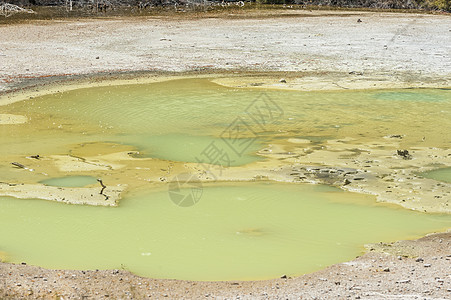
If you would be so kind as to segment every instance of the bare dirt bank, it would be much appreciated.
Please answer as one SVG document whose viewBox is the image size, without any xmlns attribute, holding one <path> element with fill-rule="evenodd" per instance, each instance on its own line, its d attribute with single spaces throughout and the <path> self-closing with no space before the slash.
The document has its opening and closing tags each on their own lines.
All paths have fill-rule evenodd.
<svg viewBox="0 0 451 300">
<path fill-rule="evenodd" d="M 55 76 L 62 80 L 74 75 L 115 72 L 192 73 L 224 72 L 234 75 L 237 80 L 217 81 L 228 86 L 256 86 L 300 89 L 304 90 L 400 87 L 449 87 L 451 64 L 449 57 L 451 53 L 450 16 L 364 12 L 303 12 L 291 12 L 291 17 L 242 19 L 214 18 L 190 20 L 172 20 L 165 18 L 130 18 L 59 21 L 38 21 L 28 24 L 0 26 L 0 91 L 4 92 L 1 103 L 14 95 L 5 92 L 42 83 Z M 218 298 L 274 298 L 339 299 L 343 298 L 378 299 L 450 298 L 451 292 L 451 234 L 445 233 L 426 237 L 415 242 L 409 241 L 370 247 L 374 250 L 351 262 L 332 266 L 322 271 L 296 278 L 254 282 L 196 282 L 144 279 L 123 271 L 55 271 L 24 265 L 0 264 L 0 298 L 11 299 L 26 298 L 69 299 L 104 298 L 123 299 L 152 297 L 187 298 L 213 297 Z M 241 71 L 252 72 L 275 72 L 272 79 L 259 79 L 254 76 L 240 77 Z M 280 78 L 286 78 L 286 84 L 279 82 Z"/>
<path fill-rule="evenodd" d="M 279 17 L 233 18 L 232 14 L 220 17 L 189 19 L 158 17 L 34 21 L 26 24 L 0 26 L 0 91 L 10 90 L 31 79 L 83 74 L 135 71 L 157 72 L 225 72 L 250 71 L 287 73 L 300 89 L 327 89 L 416 86 L 449 86 L 451 63 L 447 58 L 450 54 L 450 15 L 403 14 L 370 12 L 292 11 L 279 11 Z"/>
</svg>

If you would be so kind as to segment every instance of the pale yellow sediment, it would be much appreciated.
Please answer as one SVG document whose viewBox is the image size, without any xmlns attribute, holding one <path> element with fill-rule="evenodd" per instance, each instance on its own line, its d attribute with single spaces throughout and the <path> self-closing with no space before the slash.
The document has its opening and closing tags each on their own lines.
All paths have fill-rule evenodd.
<svg viewBox="0 0 451 300">
<path fill-rule="evenodd" d="M 21 199 L 39 199 L 81 205 L 108 206 L 117 206 L 122 192 L 125 190 L 126 186 L 108 186 L 103 191 L 101 186 L 95 187 L 81 188 L 56 187 L 39 184 L 14 184 L 0 183 L 0 195 L 13 197 Z"/>
<path fill-rule="evenodd" d="M 345 90 L 350 89 L 355 90 L 397 88 L 447 88 L 451 86 L 451 80 L 442 77 L 421 82 L 404 80 L 401 78 L 393 78 L 385 74 L 366 76 L 358 76 L 332 72 L 320 75 L 308 75 L 311 73 L 293 72 L 286 79 L 280 74 L 274 75 L 274 72 L 254 72 L 253 74 L 239 73 L 237 74 L 223 74 L 217 73 L 195 74 L 185 74 L 169 76 L 154 74 L 134 76 L 132 75 L 125 79 L 119 79 L 111 76 L 96 80 L 90 79 L 77 79 L 72 81 L 58 82 L 50 82 L 45 85 L 18 90 L 12 93 L 8 93 L 0 94 L 0 106 L 6 105 L 25 100 L 46 95 L 86 88 L 156 83 L 172 80 L 195 78 L 209 78 L 212 82 L 227 87 L 240 88 L 304 91 L 322 91 Z M 283 78 L 286 82 L 280 82 Z"/>
<path fill-rule="evenodd" d="M 344 90 L 350 89 L 354 90 L 379 89 L 414 88 L 445 88 L 451 86 L 451 80 L 441 78 L 434 80 L 420 82 L 416 81 L 408 81 L 401 78 L 395 78 L 391 77 L 386 74 L 371 74 L 370 76 L 358 75 L 340 74 L 331 72 L 320 76 L 315 76 L 307 74 L 292 74 L 288 77 L 276 76 L 268 74 L 270 76 L 240 76 L 220 77 L 212 79 L 212 82 L 228 87 L 237 88 L 268 89 L 302 91 L 321 91 Z"/>
<path fill-rule="evenodd" d="M 5 125 L 22 124 L 26 123 L 28 120 L 28 118 L 27 117 L 22 115 L 6 114 L 0 114 L 0 125 Z"/>
<path fill-rule="evenodd" d="M 4 262 L 8 261 L 8 254 L 6 252 L 2 251 L 0 251 L 0 262 Z"/>
<path fill-rule="evenodd" d="M 83 158 L 79 157 L 75 157 L 67 155 L 54 155 L 49 158 L 53 159 L 54 163 L 60 171 L 65 172 L 78 172 L 109 170 L 119 169 L 125 167 L 122 164 L 114 163 L 110 160 L 106 160 L 99 157 L 89 157 Z"/>
<path fill-rule="evenodd" d="M 377 201 L 396 204 L 409 209 L 434 213 L 451 213 L 451 184 L 421 177 L 417 173 L 437 168 L 437 160 L 441 163 L 440 167 L 451 167 L 451 150 L 428 147 L 419 147 L 411 148 L 412 159 L 404 159 L 395 153 L 399 146 L 399 142 L 383 138 L 370 144 L 360 144 L 352 138 L 346 138 L 339 140 L 330 140 L 320 149 L 313 149 L 307 141 L 281 141 L 277 144 L 271 144 L 257 153 L 266 159 L 238 167 L 220 168 L 216 166 L 210 166 L 207 171 L 195 163 L 172 162 L 149 158 L 133 158 L 127 150 L 93 157 L 83 155 L 82 148 L 78 149 L 76 157 L 65 155 L 52 155 L 39 160 L 29 160 L 28 167 L 38 173 L 49 172 L 50 176 L 57 176 L 60 172 L 78 175 L 89 175 L 89 171 L 102 171 L 104 181 L 113 186 L 126 182 L 130 189 L 145 187 L 152 188 L 170 181 L 178 174 L 188 172 L 196 175 L 203 182 L 249 182 L 263 180 L 292 183 L 330 184 L 348 191 L 375 195 Z M 22 198 L 36 198 L 76 204 L 104 205 L 109 204 L 98 194 L 100 188 L 64 188 L 48 187 L 37 184 L 16 184 L 10 185 L 3 184 L 0 190 L 0 195 Z M 125 187 L 115 188 L 111 199 L 118 200 Z M 350 175 L 338 176 L 336 172 L 348 172 L 351 169 Z M 17 172 L 29 172 L 26 170 L 17 170 Z M 355 153 L 354 149 L 359 149 L 360 153 Z M 87 148 L 87 154 L 93 149 Z"/>
</svg>

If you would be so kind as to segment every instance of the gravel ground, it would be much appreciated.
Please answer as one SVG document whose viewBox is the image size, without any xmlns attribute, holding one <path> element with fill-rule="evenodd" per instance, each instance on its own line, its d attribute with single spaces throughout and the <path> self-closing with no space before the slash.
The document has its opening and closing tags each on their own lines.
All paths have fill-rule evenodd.
<svg viewBox="0 0 451 300">
<path fill-rule="evenodd" d="M 368 12 L 283 11 L 284 17 L 265 16 L 249 18 L 234 16 L 189 19 L 185 18 L 131 18 L 36 21 L 23 24 L 0 26 L 0 92 L 12 90 L 36 79 L 57 76 L 129 71 L 172 72 L 235 72 L 242 71 L 275 72 L 288 72 L 302 82 L 304 74 L 315 75 L 308 79 L 312 88 L 329 88 L 344 80 L 349 88 L 369 87 L 382 81 L 394 85 L 399 82 L 409 86 L 449 86 L 451 65 L 451 20 L 449 15 L 400 14 Z M 0 299 L 100 299 L 141 299 L 147 297 L 196 299 L 200 298 L 237 299 L 265 298 L 302 299 L 451 299 L 451 232 L 428 236 L 416 241 L 403 241 L 388 245 L 373 245 L 368 253 L 350 262 L 335 265 L 318 272 L 291 279 L 287 278 L 252 282 L 196 282 L 140 278 L 124 270 L 90 271 L 48 270 L 33 266 L 0 263 Z M 312 78 L 316 83 L 326 79 L 333 84 L 311 85 Z"/>
</svg>

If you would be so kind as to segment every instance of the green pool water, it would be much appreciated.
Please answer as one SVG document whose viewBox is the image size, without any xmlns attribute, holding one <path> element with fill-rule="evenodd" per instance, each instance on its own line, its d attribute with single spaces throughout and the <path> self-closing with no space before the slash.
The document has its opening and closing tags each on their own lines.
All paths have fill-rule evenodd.
<svg viewBox="0 0 451 300">
<path fill-rule="evenodd" d="M 419 174 L 424 177 L 441 181 L 447 182 L 451 182 L 451 168 L 443 168 L 423 173 Z"/>
<path fill-rule="evenodd" d="M 403 91 L 389 91 L 379 92 L 374 95 L 375 98 L 378 99 L 393 101 L 414 101 L 427 102 L 446 101 L 447 98 L 439 94 L 430 94 L 426 89 L 426 93 L 421 90 L 407 90 Z"/>
<path fill-rule="evenodd" d="M 95 161 L 95 156 L 114 152 L 116 148 L 139 151 L 138 158 L 156 158 L 170 161 L 188 162 L 204 161 L 215 147 L 220 155 L 216 157 L 223 166 L 240 166 L 263 160 L 256 151 L 291 138 L 311 140 L 314 147 L 323 147 L 330 139 L 353 138 L 355 143 L 370 143 L 389 135 L 405 135 L 399 143 L 403 150 L 414 146 L 451 148 L 451 141 L 443 132 L 443 128 L 451 128 L 451 90 L 440 89 L 359 91 L 329 91 L 309 92 L 228 88 L 213 83 L 207 79 L 182 79 L 150 84 L 87 88 L 42 96 L 0 107 L 0 112 L 28 116 L 28 124 L 0 126 L 0 182 L 42 183 L 54 186 L 84 186 L 95 183 L 95 178 L 111 180 L 115 183 L 141 186 L 139 192 L 131 189 L 117 208 L 77 206 L 38 200 L 22 200 L 0 197 L 0 250 L 8 253 L 11 262 L 25 262 L 51 268 L 93 269 L 125 268 L 142 276 L 199 280 L 238 280 L 274 278 L 286 274 L 291 276 L 314 271 L 331 264 L 348 260 L 360 254 L 365 243 L 412 238 L 451 227 L 449 216 L 423 214 L 375 203 L 372 197 L 343 192 L 324 186 L 252 183 L 212 185 L 205 185 L 201 201 L 194 206 L 181 208 L 171 201 L 167 190 L 156 190 L 146 180 L 159 171 L 170 178 L 171 162 L 165 162 L 152 169 L 152 160 L 126 160 L 118 162 L 122 168 L 71 174 L 59 172 L 48 157 L 52 155 L 73 155 L 74 159 L 85 154 Z M 12 161 L 37 164 L 35 172 L 10 167 Z M 272 119 L 262 122 L 260 112 L 269 112 L 260 99 L 270 99 Z M 25 160 L 27 156 L 40 154 L 41 160 Z M 431 173 L 435 179 L 445 180 L 443 176 Z"/>
<path fill-rule="evenodd" d="M 11 254 L 10 260 L 18 263 L 22 261 L 50 268 L 92 269 L 124 268 L 142 276 L 198 280 L 237 280 L 274 278 L 286 274 L 291 276 L 314 271 L 331 264 L 351 259 L 360 254 L 364 243 L 394 241 L 401 238 L 414 237 L 451 226 L 451 220 L 448 216 L 423 214 L 376 204 L 372 197 L 345 192 L 326 186 L 250 183 L 237 185 L 205 186 L 201 200 L 197 205 L 186 208 L 177 207 L 170 199 L 167 190 L 156 192 L 142 192 L 129 195 L 118 208 L 105 208 L 67 205 L 38 200 L 20 200 L 9 198 L 0 198 L 0 250 Z"/>
<path fill-rule="evenodd" d="M 41 181 L 40 182 L 40 183 L 51 186 L 62 187 L 85 187 L 85 186 L 97 183 L 97 179 L 93 177 L 89 176 L 65 176 L 67 177 L 52 178 Z"/>
</svg>

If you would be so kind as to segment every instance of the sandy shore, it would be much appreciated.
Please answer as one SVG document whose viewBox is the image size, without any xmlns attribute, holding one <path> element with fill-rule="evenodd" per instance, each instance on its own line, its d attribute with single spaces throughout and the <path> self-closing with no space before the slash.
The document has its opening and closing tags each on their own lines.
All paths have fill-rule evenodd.
<svg viewBox="0 0 451 300">
<path fill-rule="evenodd" d="M 226 73 L 226 78 L 219 77 L 214 81 L 228 86 L 261 88 L 265 87 L 306 90 L 318 90 L 398 87 L 449 87 L 451 80 L 450 15 L 401 14 L 366 12 L 335 12 L 283 11 L 284 18 L 262 16 L 249 19 L 233 16 L 187 20 L 183 18 L 129 18 L 59 21 L 36 21 L 28 24 L 0 25 L 0 104 L 5 104 L 58 89 L 57 82 L 77 79 L 69 88 L 98 85 L 106 82 L 82 76 L 96 73 L 99 80 L 113 72 L 124 83 L 159 81 L 158 75 L 170 76 L 180 74 L 206 76 L 210 73 Z M 417 241 L 398 242 L 391 246 L 382 245 L 369 247 L 374 250 L 351 262 L 335 265 L 319 272 L 297 278 L 254 282 L 194 282 L 144 279 L 123 271 L 53 271 L 25 265 L 0 264 L 0 297 L 13 299 L 22 298 L 74 299 L 93 298 L 130 298 L 138 299 L 146 297 L 195 298 L 203 297 L 230 298 L 380 299 L 438 299 L 451 298 L 451 234 L 431 235 Z M 27 122 L 25 117 L 3 114 L 0 106 L 0 124 Z M 283 77 L 288 83 L 278 82 Z M 44 84 L 44 89 L 36 87 Z"/>
</svg>

